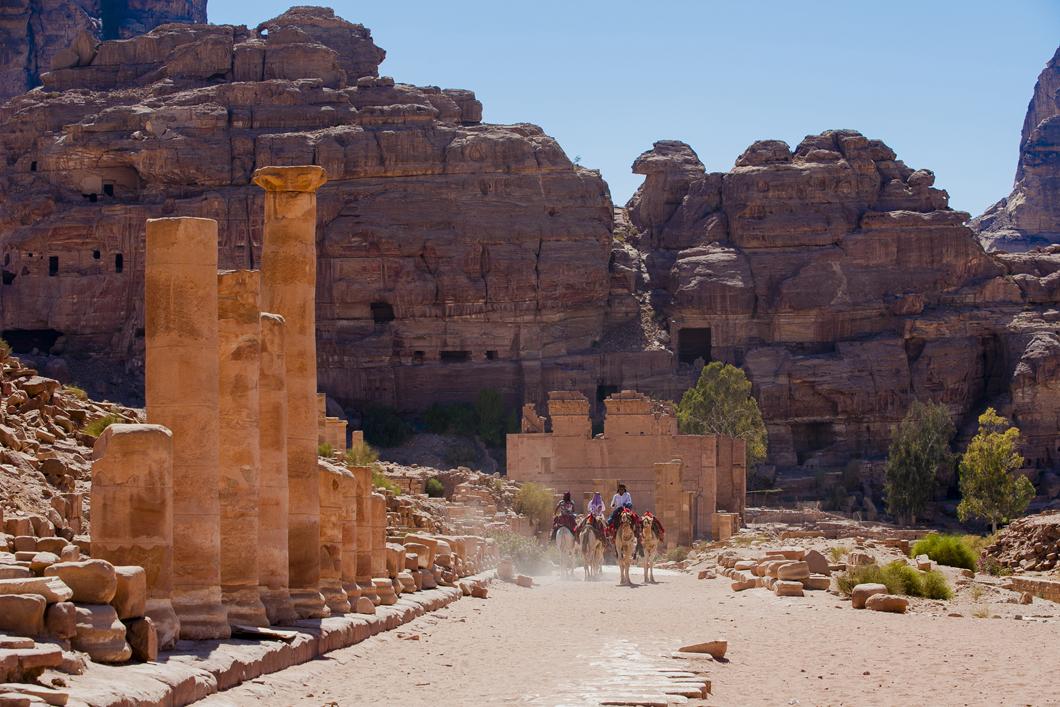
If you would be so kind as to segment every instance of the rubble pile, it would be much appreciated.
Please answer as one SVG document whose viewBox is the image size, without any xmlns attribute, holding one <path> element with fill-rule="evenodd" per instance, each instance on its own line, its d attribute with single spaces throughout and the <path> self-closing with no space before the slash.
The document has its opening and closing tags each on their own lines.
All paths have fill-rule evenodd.
<svg viewBox="0 0 1060 707">
<path fill-rule="evenodd" d="M 1015 570 L 1036 571 L 1045 571 L 1052 570 L 1060 566 L 1060 512 L 1047 512 L 1018 519 L 999 532 L 994 542 L 984 550 L 984 554 L 994 557 L 1001 565 Z"/>
<path fill-rule="evenodd" d="M 87 514 L 82 501 L 87 497 L 94 437 L 85 430 L 102 417 L 117 422 L 141 422 L 141 411 L 106 402 L 88 400 L 79 389 L 62 385 L 58 380 L 41 376 L 36 370 L 25 365 L 17 357 L 9 356 L 0 361 L 0 471 L 0 509 L 21 517 L 35 515 L 47 520 L 47 536 L 57 535 L 70 539 L 86 530 Z M 35 527 L 44 525 L 38 520 Z"/>
</svg>

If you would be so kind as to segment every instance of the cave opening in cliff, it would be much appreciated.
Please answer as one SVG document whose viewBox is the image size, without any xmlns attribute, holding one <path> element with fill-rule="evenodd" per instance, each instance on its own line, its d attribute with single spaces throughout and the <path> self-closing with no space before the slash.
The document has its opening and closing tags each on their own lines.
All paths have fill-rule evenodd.
<svg viewBox="0 0 1060 707">
<path fill-rule="evenodd" d="M 448 350 L 440 352 L 440 361 L 443 363 L 459 363 L 468 362 L 471 357 L 471 352 L 466 350 Z"/>
<path fill-rule="evenodd" d="M 690 364 L 701 358 L 706 362 L 711 362 L 711 328 L 680 328 L 678 335 L 678 354 L 679 362 Z"/>
<path fill-rule="evenodd" d="M 817 421 L 816 422 L 796 423 L 791 426 L 792 440 L 798 464 L 802 465 L 816 453 L 833 445 L 835 441 L 835 436 L 832 422 Z"/>
<path fill-rule="evenodd" d="M 103 183 L 103 192 L 105 196 L 114 197 L 114 185 L 111 181 L 110 183 Z"/>
<path fill-rule="evenodd" d="M 606 399 L 606 398 L 615 393 L 618 393 L 620 389 L 618 385 L 612 385 L 598 384 L 596 391 L 596 398 L 599 403 L 603 403 Z"/>
<path fill-rule="evenodd" d="M 373 321 L 377 324 L 385 323 L 395 320 L 394 310 L 391 304 L 384 302 L 374 302 L 370 305 Z"/>
<path fill-rule="evenodd" d="M 102 0 L 101 5 L 102 35 L 102 40 L 110 40 L 120 38 L 120 28 L 129 15 L 128 0 Z"/>
<path fill-rule="evenodd" d="M 486 359 L 492 361 L 498 359 L 498 352 L 495 350 L 486 350 Z"/>
<path fill-rule="evenodd" d="M 62 336 L 62 332 L 52 329 L 12 329 L 3 331 L 0 335 L 11 347 L 13 352 L 17 354 L 30 354 L 35 351 L 46 354 L 50 353 L 59 337 Z"/>
<path fill-rule="evenodd" d="M 48 274 L 50 277 L 58 275 L 59 270 L 59 256 L 49 256 L 48 263 Z"/>
<path fill-rule="evenodd" d="M 123 254 L 115 254 L 114 267 L 115 273 L 122 273 L 124 268 L 124 261 Z"/>
<path fill-rule="evenodd" d="M 416 365 L 423 364 L 425 359 L 425 351 L 418 350 L 413 352 L 412 363 Z"/>
</svg>

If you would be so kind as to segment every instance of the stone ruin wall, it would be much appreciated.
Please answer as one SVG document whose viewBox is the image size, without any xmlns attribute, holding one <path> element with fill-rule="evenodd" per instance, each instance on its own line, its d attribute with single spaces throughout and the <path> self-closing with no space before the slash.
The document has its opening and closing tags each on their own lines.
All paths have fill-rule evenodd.
<svg viewBox="0 0 1060 707">
<path fill-rule="evenodd" d="M 692 538 L 712 536 L 716 512 L 744 513 L 746 491 L 745 442 L 724 436 L 679 434 L 671 405 L 656 402 L 642 394 L 624 390 L 605 399 L 606 412 L 603 435 L 592 436 L 589 402 L 580 392 L 552 391 L 547 405 L 552 430 L 507 435 L 508 478 L 516 481 L 541 483 L 558 494 L 570 490 L 581 512 L 594 491 L 599 491 L 608 504 L 618 482 L 624 483 L 631 493 L 637 512 L 653 511 L 662 519 L 670 519 L 676 524 L 667 527 L 669 542 L 690 545 Z M 682 516 L 675 510 L 683 502 L 687 512 Z M 664 479 L 667 475 L 676 475 L 668 488 Z M 533 420 L 528 427 L 540 427 Z"/>
</svg>

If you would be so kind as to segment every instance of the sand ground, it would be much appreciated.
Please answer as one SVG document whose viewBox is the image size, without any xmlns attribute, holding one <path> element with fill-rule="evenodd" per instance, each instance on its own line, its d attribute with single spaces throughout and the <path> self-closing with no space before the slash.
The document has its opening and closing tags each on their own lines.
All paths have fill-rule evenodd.
<svg viewBox="0 0 1060 707">
<path fill-rule="evenodd" d="M 1060 705 L 1056 671 L 1060 663 L 1060 624 L 1053 604 L 1039 600 L 1029 606 L 1012 607 L 1005 618 L 948 617 L 941 609 L 901 615 L 853 610 L 847 602 L 828 592 L 808 592 L 804 598 L 780 598 L 761 588 L 733 594 L 725 578 L 697 580 L 694 574 L 659 571 L 659 584 L 629 588 L 616 586 L 616 568 L 607 566 L 604 579 L 592 582 L 545 577 L 532 589 L 494 582 L 489 600 L 465 599 L 409 624 L 318 660 L 258 679 L 204 701 L 208 705 L 559 705 L 598 704 L 608 696 L 653 693 L 669 671 L 689 667 L 668 654 L 683 644 L 725 637 L 730 642 L 726 662 L 701 664 L 712 682 L 713 694 L 705 701 L 690 699 L 687 704 L 744 705 Z"/>
</svg>

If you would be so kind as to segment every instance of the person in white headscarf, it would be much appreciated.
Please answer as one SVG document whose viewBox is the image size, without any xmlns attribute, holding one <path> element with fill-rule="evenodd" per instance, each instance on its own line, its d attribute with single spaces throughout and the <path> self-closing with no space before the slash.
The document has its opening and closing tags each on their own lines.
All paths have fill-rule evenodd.
<svg viewBox="0 0 1060 707">
<path fill-rule="evenodd" d="M 600 492 L 596 491 L 594 494 L 588 505 L 588 514 L 596 516 L 602 516 L 604 512 L 605 508 Z"/>
</svg>

